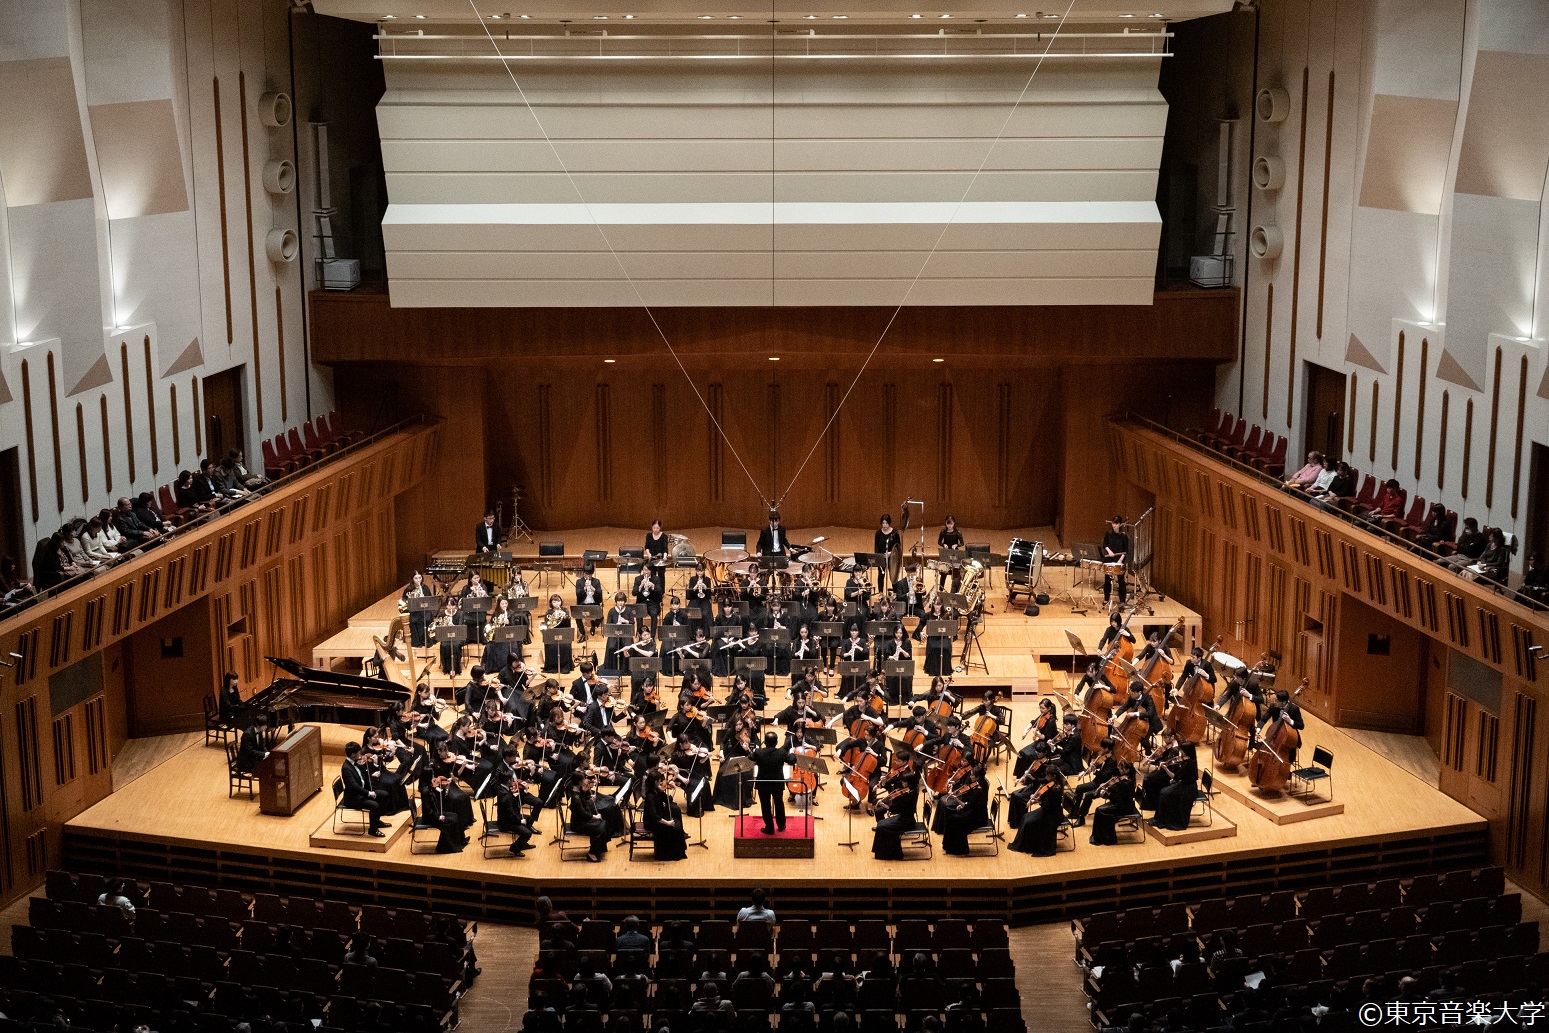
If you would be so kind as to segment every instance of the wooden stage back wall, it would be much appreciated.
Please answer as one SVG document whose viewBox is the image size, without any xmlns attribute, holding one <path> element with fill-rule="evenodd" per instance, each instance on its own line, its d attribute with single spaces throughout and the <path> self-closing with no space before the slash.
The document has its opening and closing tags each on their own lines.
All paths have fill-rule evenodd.
<svg viewBox="0 0 1549 1033">
<path fill-rule="evenodd" d="M 523 517 L 539 530 L 613 524 L 642 527 L 656 515 L 672 526 L 759 526 L 762 500 L 712 427 L 709 406 L 765 496 L 784 494 L 809 448 L 818 447 L 784 503 L 787 521 L 796 526 L 869 526 L 906 496 L 924 499 L 932 522 L 951 511 L 966 526 L 998 529 L 1050 524 L 1083 541 L 1100 534 L 1102 514 L 1148 501 L 1116 476 L 1103 417 L 1127 408 L 1182 425 L 1208 406 L 1215 364 L 1236 354 L 1236 293 L 1188 290 L 1158 293 L 1154 306 L 904 309 L 827 435 L 818 437 L 892 315 L 886 309 L 664 309 L 655 314 L 705 402 L 701 404 L 643 311 L 624 309 L 392 309 L 382 293 L 312 296 L 313 356 L 335 367 L 339 403 L 363 422 L 421 408 L 445 417 L 450 442 L 438 471 L 398 508 L 402 563 L 468 535 L 486 500 L 504 499 L 511 484 L 523 486 Z"/>
</svg>

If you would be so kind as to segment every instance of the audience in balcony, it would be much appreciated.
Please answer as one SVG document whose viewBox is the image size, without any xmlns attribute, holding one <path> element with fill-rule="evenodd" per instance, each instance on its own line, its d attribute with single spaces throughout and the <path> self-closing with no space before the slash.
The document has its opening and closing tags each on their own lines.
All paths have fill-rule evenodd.
<svg viewBox="0 0 1549 1033">
<path fill-rule="evenodd" d="M 61 549 L 66 563 L 81 572 L 93 570 L 103 562 L 90 556 L 80 538 L 76 521 L 70 521 L 62 525 L 58 533 Z"/>
<path fill-rule="evenodd" d="M 1549 607 L 1549 568 L 1545 567 L 1541 555 L 1535 553 L 1528 558 L 1522 589 L 1522 594 L 1539 606 Z"/>
<path fill-rule="evenodd" d="M 1389 520 L 1402 520 L 1407 499 L 1407 493 L 1396 478 L 1389 478 L 1383 484 L 1370 508 L 1358 507 L 1353 511 L 1357 517 L 1380 525 Z"/>
<path fill-rule="evenodd" d="M 118 550 L 108 532 L 111 528 L 111 524 L 105 525 L 102 519 L 99 515 L 88 520 L 80 533 L 80 541 L 88 557 L 99 563 L 110 563 L 118 557 Z"/>
<path fill-rule="evenodd" d="M 146 524 L 134 510 L 131 501 L 128 497 L 121 497 L 113 514 L 113 523 L 123 539 L 127 548 L 135 548 L 160 534 L 158 527 Z"/>
<path fill-rule="evenodd" d="M 1311 497 L 1320 497 L 1328 491 L 1339 471 L 1337 462 L 1330 456 L 1322 456 L 1320 460 L 1321 466 L 1310 485 L 1303 486 L 1303 490 Z"/>
<path fill-rule="evenodd" d="M 210 498 L 218 503 L 226 499 L 235 499 L 244 497 L 250 493 L 239 485 L 229 487 L 225 485 L 223 476 L 214 461 L 210 459 L 201 460 L 199 472 L 195 475 L 196 491 L 201 494 L 208 492 Z"/>
<path fill-rule="evenodd" d="M 1510 563 L 1510 551 L 1505 541 L 1503 532 L 1497 528 L 1489 528 L 1486 532 L 1486 545 L 1477 562 L 1465 569 L 1463 575 L 1474 580 L 1489 581 L 1504 584 L 1508 576 Z"/>
<path fill-rule="evenodd" d="M 18 563 L 13 556 L 0 557 L 0 603 L 8 604 L 20 602 L 34 594 L 32 583 L 23 577 Z"/>
<path fill-rule="evenodd" d="M 1450 522 L 1445 504 L 1437 502 L 1430 505 L 1426 516 L 1414 540 L 1419 547 L 1430 552 L 1437 552 L 1441 543 L 1449 540 L 1451 532 Z"/>
<path fill-rule="evenodd" d="M 1331 512 L 1346 508 L 1355 495 L 1357 487 L 1357 474 L 1349 464 L 1341 460 L 1334 464 L 1336 474 L 1321 492 L 1310 491 L 1309 495 L 1320 508 Z"/>
<path fill-rule="evenodd" d="M 251 472 L 245 465 L 245 456 L 241 449 L 230 450 L 222 463 L 222 476 L 235 481 L 234 486 L 244 488 L 251 491 L 261 487 L 267 482 L 261 472 Z"/>
<path fill-rule="evenodd" d="M 179 474 L 173 488 L 174 499 L 180 509 L 197 513 L 208 512 L 212 510 L 213 493 L 206 490 L 203 485 L 196 486 L 194 475 L 190 470 L 183 470 Z"/>
<path fill-rule="evenodd" d="M 1314 483 L 1322 473 L 1325 467 L 1323 454 L 1315 450 L 1308 453 L 1306 464 L 1283 482 L 1283 486 L 1288 489 L 1300 489 L 1304 490 Z"/>
<path fill-rule="evenodd" d="M 1477 519 L 1473 517 L 1464 517 L 1463 528 L 1457 539 L 1454 553 L 1442 559 L 1441 563 L 1459 572 L 1477 560 L 1485 550 L 1486 540 L 1479 527 Z"/>
<path fill-rule="evenodd" d="M 145 525 L 159 531 L 171 531 L 175 525 L 160 509 L 155 500 L 154 495 L 150 492 L 141 492 L 134 503 L 135 516 Z"/>
</svg>

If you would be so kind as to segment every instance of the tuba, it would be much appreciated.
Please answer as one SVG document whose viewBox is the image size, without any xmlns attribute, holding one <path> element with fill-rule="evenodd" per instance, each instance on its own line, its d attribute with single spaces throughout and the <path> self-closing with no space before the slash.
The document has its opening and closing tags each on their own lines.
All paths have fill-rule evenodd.
<svg viewBox="0 0 1549 1033">
<path fill-rule="evenodd" d="M 960 592 L 966 597 L 968 612 L 976 611 L 983 605 L 986 588 L 985 581 L 987 569 L 979 559 L 968 559 L 966 563 Z"/>
</svg>

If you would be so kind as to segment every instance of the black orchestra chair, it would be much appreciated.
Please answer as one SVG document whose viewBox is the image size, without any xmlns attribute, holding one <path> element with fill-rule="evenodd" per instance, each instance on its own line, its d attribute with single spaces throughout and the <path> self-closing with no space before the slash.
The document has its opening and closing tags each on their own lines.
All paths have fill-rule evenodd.
<svg viewBox="0 0 1549 1033">
<path fill-rule="evenodd" d="M 206 695 L 202 701 L 205 726 L 205 746 L 209 745 L 213 742 L 224 743 L 232 739 L 239 733 L 233 725 L 227 723 L 221 718 L 218 703 L 214 695 Z"/>
<path fill-rule="evenodd" d="M 515 841 L 515 834 L 502 830 L 499 825 L 498 818 L 491 815 L 491 808 L 494 802 L 492 798 L 482 797 L 477 800 L 482 830 L 479 839 L 483 856 L 487 859 L 492 856 L 491 849 L 504 852 L 506 856 L 517 856 L 510 853 L 509 848 Z"/>
<path fill-rule="evenodd" d="M 1213 800 L 1216 793 L 1214 786 L 1214 777 L 1208 769 L 1200 772 L 1198 791 L 1192 804 L 1189 821 L 1192 825 L 1196 815 L 1205 819 L 1205 826 L 1213 826 L 1214 814 Z"/>
<path fill-rule="evenodd" d="M 998 856 L 1003 835 L 1000 830 L 1000 818 L 1002 807 L 1002 802 L 1006 795 L 1002 785 L 991 800 L 988 809 L 989 822 L 968 832 L 969 837 L 983 836 L 987 837 L 981 842 L 970 839 L 970 854 L 975 846 L 987 846 L 991 848 L 993 855 Z"/>
<path fill-rule="evenodd" d="M 231 738 L 224 743 L 228 766 L 228 799 L 240 792 L 246 792 L 251 800 L 256 794 L 256 778 L 252 773 L 242 771 L 238 764 L 238 743 Z"/>
<path fill-rule="evenodd" d="M 930 826 L 933 801 L 928 798 L 921 801 L 922 815 L 912 828 L 899 833 L 899 838 L 904 849 L 906 860 L 929 860 L 933 858 L 933 845 L 930 830 Z M 924 851 L 923 857 L 917 852 L 921 847 Z M 917 853 L 910 855 L 911 849 Z"/>
<path fill-rule="evenodd" d="M 571 809 L 568 798 L 561 797 L 554 808 L 556 816 L 556 830 L 553 842 L 557 844 L 561 861 L 576 861 L 588 857 L 590 852 L 590 840 L 586 839 L 585 846 L 577 847 L 570 843 L 571 837 L 578 834 L 571 828 L 570 813 Z"/>
<path fill-rule="evenodd" d="M 333 797 L 335 802 L 331 827 L 333 834 L 349 833 L 363 835 L 370 829 L 370 812 L 362 809 L 348 807 L 342 802 L 344 788 L 342 775 L 335 777 L 332 786 Z"/>
<path fill-rule="evenodd" d="M 721 548 L 731 548 L 746 549 L 747 545 L 747 533 L 744 531 L 723 531 L 721 535 Z"/>
<path fill-rule="evenodd" d="M 636 807 L 631 804 L 624 810 L 627 816 L 628 830 L 626 834 L 628 853 L 628 859 L 634 861 L 637 852 L 649 851 L 650 858 L 654 860 L 654 839 L 647 829 Z"/>
<path fill-rule="evenodd" d="M 1145 842 L 1147 834 L 1145 828 L 1146 820 L 1142 812 L 1137 808 L 1133 813 L 1119 818 L 1115 823 L 1115 832 L 1134 832 L 1137 837 L 1136 842 Z"/>
<path fill-rule="evenodd" d="M 1297 795 L 1311 795 L 1316 792 L 1316 783 L 1322 780 L 1328 780 L 1329 802 L 1333 801 L 1333 784 L 1331 770 L 1333 759 L 1332 753 L 1326 747 L 1318 746 L 1314 748 L 1310 765 L 1292 770 L 1291 775 L 1294 784 L 1298 786 Z"/>
</svg>

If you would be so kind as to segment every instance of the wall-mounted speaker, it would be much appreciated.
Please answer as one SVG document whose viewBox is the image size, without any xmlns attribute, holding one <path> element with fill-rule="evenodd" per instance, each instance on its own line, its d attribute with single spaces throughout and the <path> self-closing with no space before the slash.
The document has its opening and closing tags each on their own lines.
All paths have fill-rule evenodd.
<svg viewBox="0 0 1549 1033">
<path fill-rule="evenodd" d="M 279 195 L 287 194 L 293 189 L 295 182 L 295 167 L 288 159 L 274 159 L 265 164 L 262 174 L 262 180 L 265 190 L 272 194 Z"/>
<path fill-rule="evenodd" d="M 258 100 L 258 112 L 260 120 L 267 127 L 275 128 L 287 126 L 291 120 L 293 108 L 291 98 L 285 93 L 276 91 L 263 93 Z"/>
<path fill-rule="evenodd" d="M 1280 157 L 1267 155 L 1256 158 L 1252 167 L 1252 176 L 1255 186 L 1264 191 L 1274 191 L 1282 188 L 1286 180 L 1286 171 L 1285 162 Z"/>
<path fill-rule="evenodd" d="M 270 260 L 276 263 L 288 263 L 295 260 L 299 252 L 299 238 L 293 230 L 282 228 L 276 228 L 269 231 L 265 239 L 265 249 Z"/>
<path fill-rule="evenodd" d="M 1291 105 L 1290 97 L 1287 91 L 1280 87 L 1267 87 L 1260 90 L 1256 96 L 1255 105 L 1256 114 L 1261 122 L 1273 124 L 1283 122 L 1289 116 Z"/>
<path fill-rule="evenodd" d="M 1283 251 L 1284 245 L 1283 235 L 1279 227 L 1261 225 L 1254 228 L 1250 237 L 1250 249 L 1255 257 L 1267 261 L 1277 259 Z"/>
</svg>

